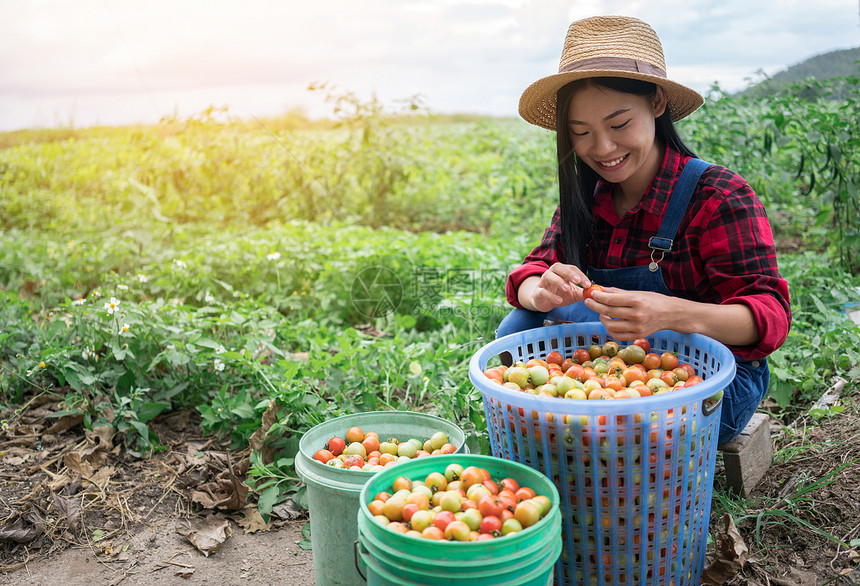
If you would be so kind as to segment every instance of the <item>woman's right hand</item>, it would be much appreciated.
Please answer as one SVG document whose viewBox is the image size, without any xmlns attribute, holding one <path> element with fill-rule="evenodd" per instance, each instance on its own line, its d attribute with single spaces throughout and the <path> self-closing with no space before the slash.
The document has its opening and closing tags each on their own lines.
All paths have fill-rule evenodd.
<svg viewBox="0 0 860 586">
<path fill-rule="evenodd" d="M 519 301 L 525 308 L 541 312 L 547 312 L 559 307 L 565 306 L 582 300 L 582 290 L 591 284 L 584 272 L 574 265 L 556 263 L 540 276 L 530 277 L 521 283 L 518 293 Z"/>
</svg>

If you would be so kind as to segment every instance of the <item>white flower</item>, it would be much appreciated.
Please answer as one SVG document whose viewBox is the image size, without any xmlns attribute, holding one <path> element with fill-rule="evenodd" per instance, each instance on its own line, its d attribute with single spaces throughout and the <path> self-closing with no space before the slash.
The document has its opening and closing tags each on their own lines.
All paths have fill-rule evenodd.
<svg viewBox="0 0 860 586">
<path fill-rule="evenodd" d="M 108 314 L 112 314 L 118 310 L 118 306 L 120 305 L 120 301 L 115 298 L 116 297 L 111 297 L 109 301 L 105 303 L 104 307 L 107 311 Z"/>
<path fill-rule="evenodd" d="M 102 295 L 102 294 L 100 289 L 96 289 L 92 291 L 91 295 L 95 297 L 98 297 Z"/>
<path fill-rule="evenodd" d="M 223 361 L 219 359 L 216 358 L 214 361 L 214 367 L 216 371 L 220 372 L 224 370 L 225 369 L 225 365 Z"/>
<path fill-rule="evenodd" d="M 82 352 L 82 356 L 85 360 L 89 360 L 89 359 L 94 353 L 94 349 L 91 347 L 85 347 Z"/>
<path fill-rule="evenodd" d="M 204 300 L 206 303 L 213 303 L 216 301 L 214 296 L 208 291 L 207 291 L 205 295 Z"/>
<path fill-rule="evenodd" d="M 125 323 L 122 326 L 121 330 L 122 332 L 126 332 L 129 331 L 130 327 L 129 324 Z"/>
<path fill-rule="evenodd" d="M 149 280 L 146 274 L 141 273 L 136 276 L 136 280 L 141 283 L 145 283 Z"/>
<path fill-rule="evenodd" d="M 281 253 L 274 251 L 276 252 L 272 252 L 267 255 L 267 259 L 270 261 L 274 261 L 279 259 L 281 255 L 279 254 Z"/>
<path fill-rule="evenodd" d="M 73 301 L 72 300 L 72 305 L 75 306 L 80 306 L 84 305 L 85 301 L 85 299 L 84 298 L 80 298 Z"/>
<path fill-rule="evenodd" d="M 217 349 L 216 348 L 216 353 L 220 354 L 223 353 L 227 352 L 226 348 L 222 345 L 220 343 Z"/>
<path fill-rule="evenodd" d="M 117 289 L 122 290 L 128 290 L 128 286 L 122 283 L 121 283 L 117 285 Z"/>
<path fill-rule="evenodd" d="M 182 269 L 186 269 L 187 265 L 184 260 L 178 259 L 174 259 L 173 263 L 177 268 Z"/>
</svg>

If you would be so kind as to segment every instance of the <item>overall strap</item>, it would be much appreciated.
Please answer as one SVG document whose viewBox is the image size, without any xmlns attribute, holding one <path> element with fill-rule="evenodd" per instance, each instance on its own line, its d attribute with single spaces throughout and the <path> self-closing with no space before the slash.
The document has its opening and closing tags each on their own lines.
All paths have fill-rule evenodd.
<svg viewBox="0 0 860 586">
<path fill-rule="evenodd" d="M 701 175 L 711 164 L 697 158 L 691 158 L 686 164 L 676 185 L 670 197 L 669 205 L 656 236 L 650 238 L 648 245 L 652 250 L 649 270 L 655 273 L 658 268 L 658 263 L 662 260 L 665 253 L 671 250 L 674 238 Z M 659 250 L 660 258 L 655 260 L 654 256 Z"/>
</svg>

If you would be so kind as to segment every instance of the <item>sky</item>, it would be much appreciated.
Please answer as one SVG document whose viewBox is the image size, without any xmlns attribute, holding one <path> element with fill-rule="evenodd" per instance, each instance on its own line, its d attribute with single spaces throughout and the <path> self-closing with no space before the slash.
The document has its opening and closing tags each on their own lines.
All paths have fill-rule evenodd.
<svg viewBox="0 0 860 586">
<path fill-rule="evenodd" d="M 564 36 L 571 21 L 594 15 L 618 14 L 638 17 L 653 26 L 662 41 L 669 78 L 706 94 L 715 82 L 727 92 L 743 89 L 763 71 L 769 76 L 819 53 L 860 46 L 860 1 L 851 0 L 439 0 L 0 0 L 0 130 L 156 123 L 165 116 L 191 117 L 210 107 L 225 108 L 231 116 L 242 118 L 277 116 L 296 109 L 313 118 L 331 114 L 324 92 L 309 92 L 309 85 L 326 83 L 333 93 L 351 93 L 364 102 L 375 99 L 388 107 L 417 96 L 431 112 L 516 116 L 520 93 L 535 80 L 557 71 Z"/>
</svg>

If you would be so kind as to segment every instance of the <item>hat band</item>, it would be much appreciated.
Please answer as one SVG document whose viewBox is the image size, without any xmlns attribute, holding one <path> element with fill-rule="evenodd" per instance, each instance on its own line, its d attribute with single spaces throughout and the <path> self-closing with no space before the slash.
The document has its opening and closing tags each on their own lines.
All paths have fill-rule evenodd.
<svg viewBox="0 0 860 586">
<path fill-rule="evenodd" d="M 615 57 L 594 57 L 573 62 L 564 66 L 559 68 L 559 73 L 565 73 L 574 71 L 591 70 L 611 70 L 622 71 L 652 75 L 663 78 L 667 78 L 665 70 L 646 62 L 627 58 Z"/>
</svg>

